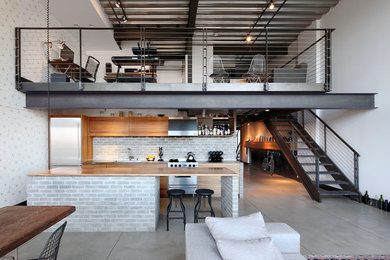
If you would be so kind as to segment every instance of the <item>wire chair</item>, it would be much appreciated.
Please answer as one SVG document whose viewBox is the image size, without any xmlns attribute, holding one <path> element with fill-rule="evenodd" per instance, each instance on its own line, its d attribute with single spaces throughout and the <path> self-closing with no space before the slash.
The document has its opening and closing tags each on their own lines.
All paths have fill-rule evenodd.
<svg viewBox="0 0 390 260">
<path fill-rule="evenodd" d="M 243 75 L 247 82 L 252 83 L 261 83 L 262 81 L 262 77 L 264 76 L 265 60 L 264 56 L 260 54 L 256 54 L 252 59 L 249 69 L 247 73 Z"/>
<path fill-rule="evenodd" d="M 37 259 L 30 259 L 33 260 L 56 260 L 57 258 L 58 253 L 62 236 L 64 232 L 67 222 L 64 222 L 58 229 L 53 232 L 47 241 L 41 253 Z"/>
<path fill-rule="evenodd" d="M 91 56 L 88 56 L 86 65 L 85 69 L 87 73 L 88 73 L 92 76 L 92 80 L 87 77 L 84 77 L 88 80 L 83 79 L 82 81 L 90 81 L 95 82 L 96 80 L 96 76 L 100 63 L 97 59 Z"/>
<path fill-rule="evenodd" d="M 226 71 L 223 64 L 221 57 L 218 55 L 212 55 L 209 60 L 209 64 L 212 64 L 213 68 L 213 70 L 211 74 L 208 76 L 212 78 L 214 83 L 227 83 L 229 82 L 228 78 L 229 74 Z"/>
</svg>

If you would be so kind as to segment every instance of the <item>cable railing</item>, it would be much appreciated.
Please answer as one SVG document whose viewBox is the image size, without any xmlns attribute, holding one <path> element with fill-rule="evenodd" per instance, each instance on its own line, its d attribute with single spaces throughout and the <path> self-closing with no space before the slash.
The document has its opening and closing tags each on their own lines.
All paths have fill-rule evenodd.
<svg viewBox="0 0 390 260">
<path fill-rule="evenodd" d="M 123 83 L 137 83 L 125 85 L 130 90 L 177 90 L 168 84 L 176 83 L 193 85 L 180 85 L 181 90 L 192 89 L 204 91 L 331 91 L 331 36 L 333 29 L 273 29 L 255 28 L 250 32 L 254 36 L 258 35 L 256 41 L 247 41 L 241 28 L 190 28 L 184 27 L 96 28 L 50 27 L 49 57 L 47 53 L 46 28 L 25 28 L 16 28 L 15 34 L 16 56 L 16 79 L 18 88 L 25 83 L 46 83 L 48 79 L 59 88 L 65 87 L 64 83 L 75 83 L 81 91 L 87 83 L 107 83 L 115 85 Z M 47 65 L 50 69 L 47 76 Z M 144 88 L 149 84 L 151 88 Z"/>
<path fill-rule="evenodd" d="M 297 121 L 335 164 L 356 188 L 359 189 L 359 153 L 354 149 L 328 125 L 311 110 L 303 110 L 296 113 L 296 117 Z"/>
</svg>

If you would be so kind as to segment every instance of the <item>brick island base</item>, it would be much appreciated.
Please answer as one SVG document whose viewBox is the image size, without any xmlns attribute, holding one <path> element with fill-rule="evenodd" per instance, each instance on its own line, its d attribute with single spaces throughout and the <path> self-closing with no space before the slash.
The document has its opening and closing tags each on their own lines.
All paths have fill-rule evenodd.
<svg viewBox="0 0 390 260">
<path fill-rule="evenodd" d="M 160 176 L 41 176 L 37 175 L 35 176 L 28 176 L 27 195 L 27 202 L 29 206 L 37 206 L 48 205 L 52 206 L 63 205 L 71 205 L 76 206 L 76 212 L 65 219 L 68 223 L 66 230 L 70 232 L 132 232 L 155 231 L 157 227 L 160 210 Z M 221 203 L 223 216 L 238 216 L 238 178 L 234 176 L 222 176 L 222 183 L 221 187 L 222 197 Z M 48 230 L 54 230 L 59 224 L 57 224 Z"/>
</svg>

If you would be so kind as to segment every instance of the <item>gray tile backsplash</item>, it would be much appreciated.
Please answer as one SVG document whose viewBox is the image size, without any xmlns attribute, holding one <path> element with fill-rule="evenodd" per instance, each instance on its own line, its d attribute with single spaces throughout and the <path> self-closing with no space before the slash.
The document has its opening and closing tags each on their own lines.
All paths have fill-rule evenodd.
<svg viewBox="0 0 390 260">
<path fill-rule="evenodd" d="M 153 155 L 158 159 L 158 147 L 162 146 L 164 155 L 163 158 L 166 161 L 171 158 L 182 158 L 186 157 L 187 152 L 193 152 L 197 161 L 204 161 L 208 160 L 208 151 L 224 151 L 224 160 L 227 161 L 235 160 L 235 153 L 237 145 L 236 135 L 229 137 L 93 137 L 93 160 L 123 160 L 128 159 L 129 153 L 128 148 L 131 148 L 131 155 L 140 160 L 144 160 L 149 155 Z"/>
</svg>

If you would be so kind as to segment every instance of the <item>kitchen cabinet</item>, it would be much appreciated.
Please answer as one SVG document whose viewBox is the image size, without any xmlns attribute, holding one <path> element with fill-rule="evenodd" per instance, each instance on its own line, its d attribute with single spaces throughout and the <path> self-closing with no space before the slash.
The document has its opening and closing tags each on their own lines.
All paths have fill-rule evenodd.
<svg viewBox="0 0 390 260">
<path fill-rule="evenodd" d="M 129 118 L 127 117 L 111 117 L 113 118 L 107 117 L 90 117 L 89 120 L 89 135 L 92 136 L 129 136 Z"/>
<path fill-rule="evenodd" d="M 92 136 L 158 136 L 168 136 L 168 117 L 90 117 L 89 122 L 89 135 Z"/>
<path fill-rule="evenodd" d="M 168 136 L 168 117 L 129 117 L 129 135 L 132 136 Z"/>
</svg>

